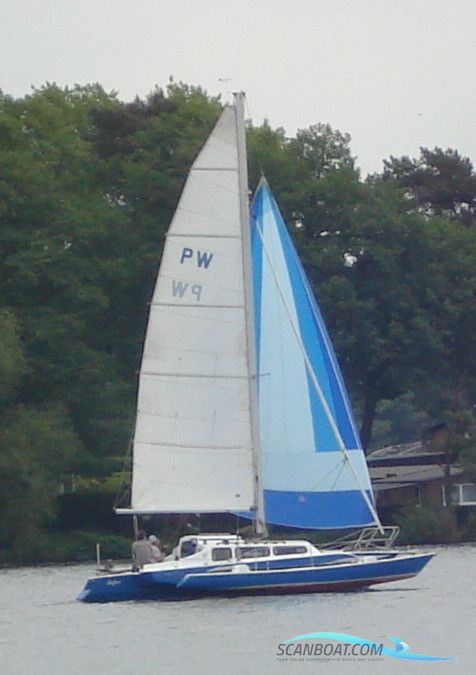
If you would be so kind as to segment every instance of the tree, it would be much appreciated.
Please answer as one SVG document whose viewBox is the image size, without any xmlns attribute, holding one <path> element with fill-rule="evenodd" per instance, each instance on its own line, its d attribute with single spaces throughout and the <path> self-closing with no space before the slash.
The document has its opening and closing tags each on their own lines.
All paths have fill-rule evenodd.
<svg viewBox="0 0 476 675">
<path fill-rule="evenodd" d="M 476 176 L 469 158 L 463 157 L 455 150 L 451 149 L 443 150 L 437 147 L 432 150 L 421 147 L 419 159 L 411 159 L 406 156 L 399 158 L 391 156 L 389 160 L 384 160 L 383 180 L 395 180 L 405 191 L 412 207 L 420 210 L 429 215 L 443 216 L 460 221 L 466 226 L 470 226 L 476 218 Z"/>
<path fill-rule="evenodd" d="M 289 145 L 305 162 L 312 178 L 316 180 L 332 172 L 345 170 L 354 169 L 354 161 L 349 146 L 351 138 L 349 134 L 334 131 L 329 124 L 318 123 L 305 129 L 298 130 L 295 139 L 290 139 Z"/>
<path fill-rule="evenodd" d="M 9 404 L 14 397 L 22 377 L 25 373 L 27 369 L 22 345 L 19 338 L 15 319 L 11 311 L 0 307 L 0 410 Z"/>
<path fill-rule="evenodd" d="M 0 429 L 0 483 L 2 490 L 2 498 L 0 502 L 0 543 L 4 546 L 15 546 L 39 530 L 53 515 L 57 496 L 62 478 L 69 470 L 76 454 L 81 450 L 80 444 L 71 427 L 66 410 L 58 406 L 40 410 L 19 405 L 3 419 Z"/>
</svg>

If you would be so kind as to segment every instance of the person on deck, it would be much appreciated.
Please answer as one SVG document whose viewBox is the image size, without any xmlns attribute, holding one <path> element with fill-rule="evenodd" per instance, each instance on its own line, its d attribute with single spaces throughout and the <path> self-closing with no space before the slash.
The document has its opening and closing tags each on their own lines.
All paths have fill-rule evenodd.
<svg viewBox="0 0 476 675">
<path fill-rule="evenodd" d="M 146 538 L 146 535 L 144 531 L 140 530 L 137 536 L 137 540 L 132 543 L 132 552 L 133 570 L 136 571 L 140 570 L 145 565 L 154 562 L 153 557 L 152 547 L 150 543 Z"/>
<path fill-rule="evenodd" d="M 153 534 L 148 537 L 148 540 L 151 546 L 153 561 L 156 562 L 162 562 L 164 558 L 163 554 L 160 547 L 160 540 Z"/>
</svg>

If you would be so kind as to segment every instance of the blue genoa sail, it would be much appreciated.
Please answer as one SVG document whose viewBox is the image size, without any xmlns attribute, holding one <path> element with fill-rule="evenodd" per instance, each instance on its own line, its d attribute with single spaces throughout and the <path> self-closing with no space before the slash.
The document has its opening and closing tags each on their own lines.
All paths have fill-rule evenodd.
<svg viewBox="0 0 476 675">
<path fill-rule="evenodd" d="M 326 529 L 358 527 L 373 524 L 374 519 L 363 493 L 373 502 L 368 470 L 347 393 L 331 342 L 305 273 L 268 184 L 262 179 L 251 205 L 252 259 L 262 476 L 266 522 L 304 528 Z"/>
</svg>

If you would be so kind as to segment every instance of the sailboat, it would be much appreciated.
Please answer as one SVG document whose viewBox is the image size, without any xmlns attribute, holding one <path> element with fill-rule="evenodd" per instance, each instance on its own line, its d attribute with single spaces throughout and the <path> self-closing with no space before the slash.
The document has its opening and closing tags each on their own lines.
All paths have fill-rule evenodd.
<svg viewBox="0 0 476 675">
<path fill-rule="evenodd" d="M 174 552 L 161 562 L 146 564 L 139 569 L 106 570 L 89 579 L 78 599 L 88 602 L 143 599 L 180 599 L 211 595 L 314 592 L 352 589 L 415 576 L 431 559 L 432 553 L 400 552 L 388 546 L 375 547 L 376 538 L 385 533 L 377 514 L 364 455 L 346 389 L 324 321 L 268 183 L 263 177 L 249 206 L 243 92 L 224 111 L 191 168 L 168 233 L 150 311 L 140 373 L 133 452 L 131 504 L 115 512 L 131 514 L 232 513 L 253 521 L 254 535 L 248 539 L 238 533 L 186 535 L 180 539 Z M 308 529 L 364 528 L 359 549 L 348 547 L 318 548 L 305 540 L 271 539 L 266 528 L 269 524 Z"/>
</svg>

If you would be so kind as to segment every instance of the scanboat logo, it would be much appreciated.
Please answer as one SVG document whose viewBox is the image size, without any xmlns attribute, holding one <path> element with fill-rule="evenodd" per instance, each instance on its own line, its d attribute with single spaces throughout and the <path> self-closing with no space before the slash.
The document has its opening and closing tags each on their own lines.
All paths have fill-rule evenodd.
<svg viewBox="0 0 476 675">
<path fill-rule="evenodd" d="M 390 647 L 362 638 L 348 634 L 331 632 L 317 632 L 295 636 L 279 644 L 276 656 L 281 660 L 298 660 L 305 659 L 328 660 L 332 657 L 334 659 L 349 660 L 380 657 L 384 656 L 406 660 L 429 661 L 437 661 L 450 660 L 455 657 L 430 656 L 411 652 L 408 644 L 397 637 L 388 637 L 394 646 Z"/>
</svg>

